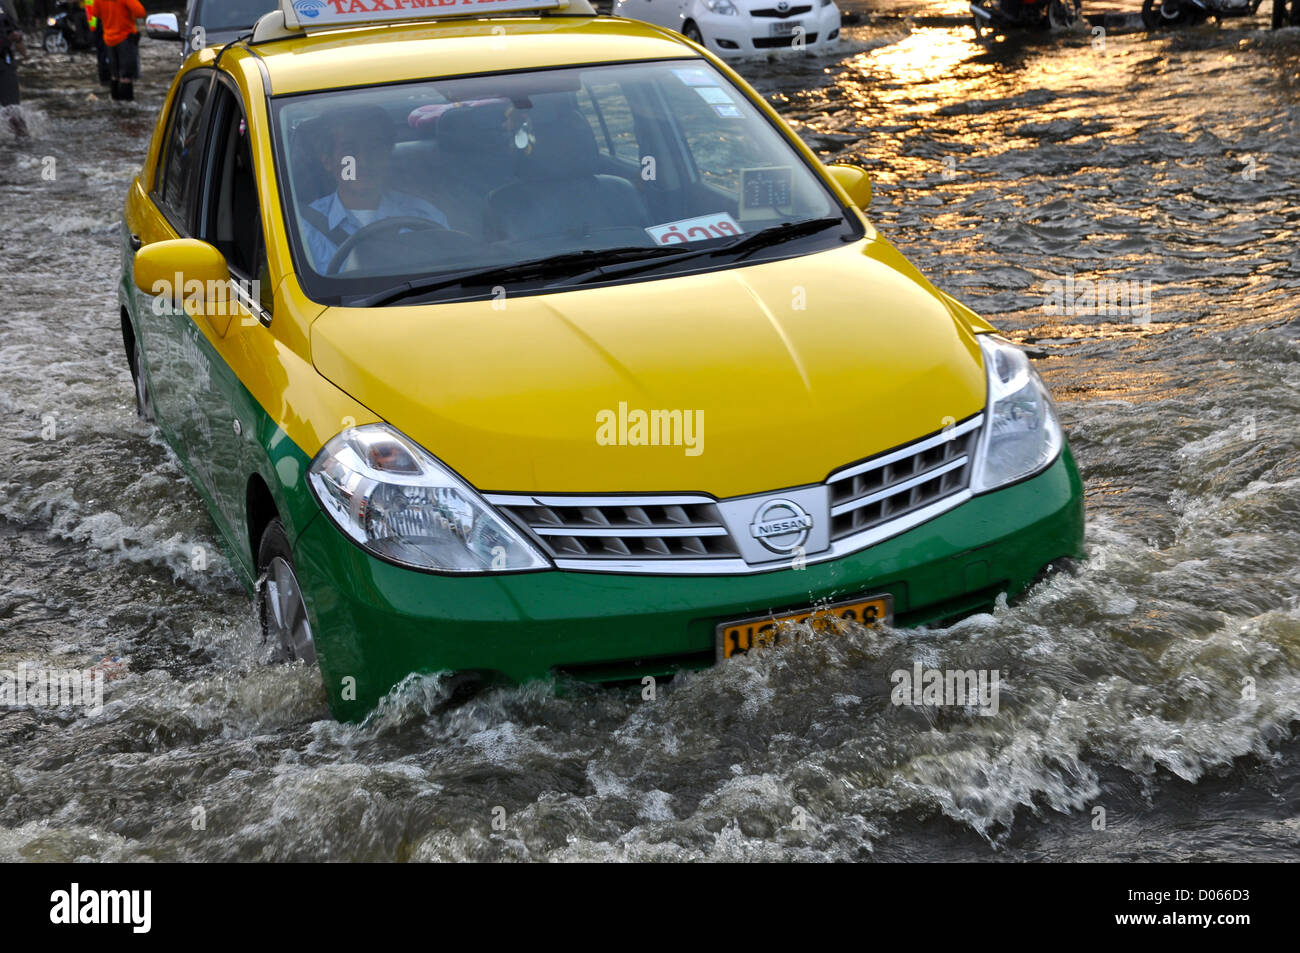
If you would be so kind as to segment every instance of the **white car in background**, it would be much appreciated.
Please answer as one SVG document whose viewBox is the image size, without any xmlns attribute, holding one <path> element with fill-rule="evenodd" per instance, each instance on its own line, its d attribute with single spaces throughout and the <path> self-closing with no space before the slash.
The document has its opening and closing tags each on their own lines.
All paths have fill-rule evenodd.
<svg viewBox="0 0 1300 953">
<path fill-rule="evenodd" d="M 675 30 L 721 57 L 749 56 L 783 49 L 804 49 L 818 51 L 838 42 L 840 33 L 840 13 L 833 0 L 614 0 L 613 15 L 645 21 Z"/>
</svg>

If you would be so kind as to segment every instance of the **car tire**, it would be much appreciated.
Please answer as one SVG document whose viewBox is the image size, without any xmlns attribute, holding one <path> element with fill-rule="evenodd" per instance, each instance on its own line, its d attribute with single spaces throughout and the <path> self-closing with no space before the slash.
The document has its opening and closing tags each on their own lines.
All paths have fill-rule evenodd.
<svg viewBox="0 0 1300 953">
<path fill-rule="evenodd" d="M 261 537 L 257 559 L 258 573 L 257 598 L 258 616 L 264 644 L 269 643 L 274 647 L 275 661 L 286 662 L 300 659 L 311 665 L 316 665 L 317 657 L 310 621 L 293 561 L 290 544 L 282 522 L 276 517 L 268 524 Z"/>
<path fill-rule="evenodd" d="M 1047 13 L 1050 29 L 1057 31 L 1071 29 L 1081 20 L 1081 3 L 1077 0 L 1050 0 Z"/>
<path fill-rule="evenodd" d="M 1177 0 L 1144 0 L 1141 15 L 1144 24 L 1149 31 L 1154 31 L 1164 27 L 1176 27 L 1186 25 L 1194 25 L 1204 21 L 1205 16 L 1198 16 L 1197 8 L 1187 6 Z"/>
<path fill-rule="evenodd" d="M 704 40 L 701 32 L 696 24 L 692 21 L 687 21 L 683 27 L 682 34 L 689 40 L 699 45 L 704 46 Z"/>
<path fill-rule="evenodd" d="M 155 420 L 154 405 L 144 370 L 143 357 L 138 337 L 133 340 L 132 363 L 131 370 L 136 401 L 136 410 L 139 417 L 152 424 Z"/>
<path fill-rule="evenodd" d="M 52 33 L 45 36 L 43 40 L 43 47 L 46 53 L 66 53 L 70 50 L 66 37 L 61 33 Z"/>
</svg>

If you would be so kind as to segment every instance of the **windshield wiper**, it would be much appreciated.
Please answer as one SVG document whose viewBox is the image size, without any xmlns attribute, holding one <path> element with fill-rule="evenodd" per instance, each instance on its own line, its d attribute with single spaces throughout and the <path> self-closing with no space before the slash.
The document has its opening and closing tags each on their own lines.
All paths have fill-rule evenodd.
<svg viewBox="0 0 1300 953">
<path fill-rule="evenodd" d="M 682 245 L 671 246 L 684 251 L 669 262 L 658 261 L 636 261 L 612 267 L 603 265 L 549 284 L 547 288 L 553 288 L 588 283 L 602 278 L 625 275 L 654 269 L 668 263 L 676 264 L 704 257 L 719 257 L 735 255 L 735 260 L 740 260 L 764 248 L 823 231 L 835 225 L 844 223 L 845 219 L 837 216 L 778 224 L 741 237 L 725 244 L 686 251 Z"/>
<path fill-rule="evenodd" d="M 765 248 L 826 230 L 835 225 L 842 224 L 846 221 L 841 215 L 775 225 L 746 236 L 718 250 L 719 253 L 736 254 L 737 261 Z"/>
<path fill-rule="evenodd" d="M 823 231 L 846 220 L 839 216 L 778 224 L 733 240 L 721 246 L 693 249 L 683 245 L 661 246 L 630 246 L 565 253 L 508 265 L 491 266 L 403 282 L 374 293 L 343 299 L 340 304 L 347 307 L 374 307 L 392 304 L 448 287 L 465 287 L 509 280 L 543 279 L 553 276 L 565 276 L 564 280 L 549 284 L 548 288 L 585 283 L 602 278 L 656 268 L 670 260 L 674 263 L 705 257 L 735 255 L 737 261 L 764 248 Z M 595 268 L 588 268 L 594 257 L 607 263 Z"/>
<path fill-rule="evenodd" d="M 682 254 L 679 246 L 626 246 L 617 248 L 588 250 L 560 254 L 508 265 L 499 265 L 438 275 L 423 279 L 409 280 L 373 293 L 342 299 L 339 305 L 347 307 L 374 307 L 392 304 L 444 288 L 458 286 L 464 287 L 511 280 L 540 279 L 556 275 L 566 275 L 577 269 L 587 269 L 593 258 L 611 259 L 616 262 L 634 259 L 640 264 L 647 258 L 669 257 Z"/>
</svg>

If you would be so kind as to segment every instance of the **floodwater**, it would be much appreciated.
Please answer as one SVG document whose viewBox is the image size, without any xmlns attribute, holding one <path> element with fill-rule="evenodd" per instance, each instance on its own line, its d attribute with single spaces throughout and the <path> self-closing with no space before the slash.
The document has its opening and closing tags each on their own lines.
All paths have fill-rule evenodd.
<svg viewBox="0 0 1300 953">
<path fill-rule="evenodd" d="M 873 173 L 875 223 L 926 273 L 1029 347 L 1056 396 L 1087 486 L 1089 561 L 1007 606 L 943 629 L 849 633 L 837 639 L 808 639 L 663 685 L 653 702 L 636 690 L 543 685 L 490 690 L 447 710 L 439 677 L 412 679 L 363 726 L 331 722 L 314 671 L 261 664 L 251 604 L 221 556 L 202 504 L 157 434 L 135 417 L 116 313 L 117 222 L 176 59 L 174 46 L 144 42 L 145 78 L 135 104 L 113 104 L 96 88 L 89 59 L 34 54 L 22 74 L 31 139 L 17 140 L 0 124 L 0 667 L 101 668 L 110 677 L 103 711 L 0 708 L 0 859 L 511 859 L 1184 860 L 1293 858 L 1300 843 L 1300 107 L 1300 31 L 1265 32 L 1263 17 L 1174 34 L 1040 37 L 981 50 L 965 26 L 914 27 L 892 18 L 850 27 L 837 54 L 746 63 L 740 68 L 825 158 L 853 158 Z M 892 706 L 890 673 L 919 662 L 928 668 L 1000 670 L 1000 712 Z M 1125 282 L 1115 307 L 1071 307 L 1088 282 Z"/>
</svg>

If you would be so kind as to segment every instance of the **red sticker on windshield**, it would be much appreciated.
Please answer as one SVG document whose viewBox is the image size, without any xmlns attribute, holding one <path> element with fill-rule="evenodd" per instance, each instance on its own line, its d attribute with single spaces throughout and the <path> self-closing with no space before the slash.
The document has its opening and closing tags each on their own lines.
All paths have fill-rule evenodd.
<svg viewBox="0 0 1300 953">
<path fill-rule="evenodd" d="M 706 240 L 739 235 L 743 233 L 739 225 L 726 211 L 649 227 L 645 229 L 656 244 L 665 245 Z"/>
</svg>

